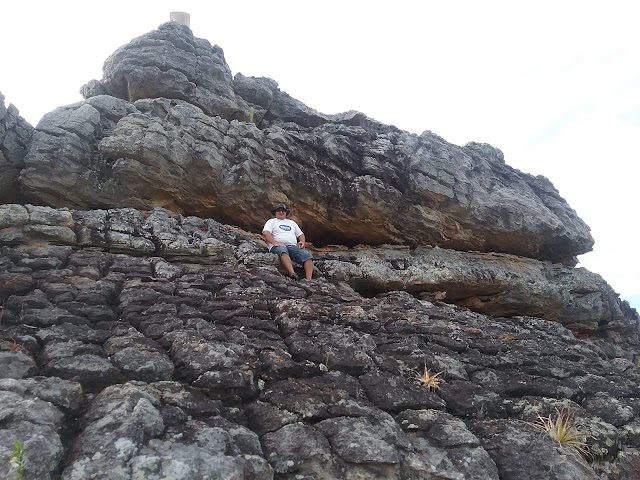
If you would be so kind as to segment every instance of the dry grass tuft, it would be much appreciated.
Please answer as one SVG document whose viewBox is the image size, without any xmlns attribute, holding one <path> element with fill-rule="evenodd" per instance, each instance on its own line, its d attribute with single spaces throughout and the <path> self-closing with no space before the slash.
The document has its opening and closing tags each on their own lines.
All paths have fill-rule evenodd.
<svg viewBox="0 0 640 480">
<path fill-rule="evenodd" d="M 538 416 L 538 420 L 530 425 L 541 431 L 545 432 L 562 447 L 568 447 L 574 450 L 585 458 L 592 458 L 585 440 L 586 435 L 575 426 L 575 413 L 567 408 L 563 408 L 560 410 L 556 408 L 556 413 L 555 417 L 551 414 L 547 417 Z"/>
<path fill-rule="evenodd" d="M 439 376 L 444 372 L 432 373 L 425 366 L 422 374 L 415 374 L 415 380 L 430 390 L 436 390 L 440 388 L 440 384 L 445 380 Z"/>
</svg>

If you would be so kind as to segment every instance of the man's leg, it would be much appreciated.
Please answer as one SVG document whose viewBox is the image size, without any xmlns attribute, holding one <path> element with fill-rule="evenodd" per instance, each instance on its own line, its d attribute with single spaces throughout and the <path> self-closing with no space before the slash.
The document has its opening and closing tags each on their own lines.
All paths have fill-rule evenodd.
<svg viewBox="0 0 640 480">
<path fill-rule="evenodd" d="M 304 269 L 305 277 L 306 280 L 310 280 L 312 279 L 313 269 L 313 263 L 312 259 L 307 259 L 303 264 Z"/>
<path fill-rule="evenodd" d="M 296 272 L 294 272 L 294 268 L 291 260 L 288 254 L 284 253 L 280 254 L 280 259 L 281 263 L 289 275 L 290 275 Z"/>
<path fill-rule="evenodd" d="M 288 276 L 296 280 L 298 279 L 293 267 L 292 261 L 288 252 L 287 247 L 275 247 L 275 246 L 270 249 L 270 252 L 279 256 L 280 262 L 287 272 Z"/>
</svg>

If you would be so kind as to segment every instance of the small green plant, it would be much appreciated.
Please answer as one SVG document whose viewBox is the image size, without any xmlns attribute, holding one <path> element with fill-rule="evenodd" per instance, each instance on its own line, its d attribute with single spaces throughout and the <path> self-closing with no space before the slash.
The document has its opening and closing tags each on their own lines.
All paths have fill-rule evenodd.
<svg viewBox="0 0 640 480">
<path fill-rule="evenodd" d="M 16 470 L 16 480 L 24 480 L 24 447 L 23 443 L 19 440 L 15 440 L 12 449 L 13 456 L 10 460 L 11 467 Z"/>
<path fill-rule="evenodd" d="M 335 339 L 333 339 L 330 347 L 325 356 L 325 362 L 324 364 L 320 363 L 319 367 L 322 372 L 328 372 L 329 370 L 329 366 L 330 356 L 333 354 Z"/>
<path fill-rule="evenodd" d="M 421 384 L 425 387 L 430 390 L 436 390 L 440 388 L 440 384 L 445 380 L 439 376 L 444 372 L 432 373 L 427 369 L 426 365 L 422 374 L 416 374 L 414 378 L 417 382 Z"/>
<path fill-rule="evenodd" d="M 586 458 L 591 457 L 588 447 L 584 440 L 586 435 L 575 426 L 575 413 L 566 407 L 561 409 L 555 408 L 556 413 L 555 417 L 551 414 L 547 417 L 538 416 L 538 420 L 530 425 L 541 431 L 545 432 L 555 441 L 561 446 L 571 448 L 581 455 Z"/>
<path fill-rule="evenodd" d="M 249 116 L 249 121 L 250 123 L 254 123 L 254 116 L 255 110 L 254 112 L 254 107 L 250 107 Z"/>
</svg>

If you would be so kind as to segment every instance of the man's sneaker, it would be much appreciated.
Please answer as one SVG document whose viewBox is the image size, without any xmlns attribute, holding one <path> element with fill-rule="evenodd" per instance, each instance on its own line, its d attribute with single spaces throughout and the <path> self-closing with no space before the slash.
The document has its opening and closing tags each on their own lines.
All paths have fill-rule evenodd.
<svg viewBox="0 0 640 480">
<path fill-rule="evenodd" d="M 289 275 L 289 278 L 295 281 L 297 281 L 299 280 L 299 276 L 294 272 Z"/>
</svg>

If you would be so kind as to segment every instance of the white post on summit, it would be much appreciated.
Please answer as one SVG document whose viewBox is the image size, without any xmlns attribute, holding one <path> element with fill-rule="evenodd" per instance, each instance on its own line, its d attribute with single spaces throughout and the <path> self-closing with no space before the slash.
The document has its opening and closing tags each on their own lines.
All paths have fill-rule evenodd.
<svg viewBox="0 0 640 480">
<path fill-rule="evenodd" d="M 190 14 L 186 12 L 179 12 L 175 11 L 177 12 L 170 12 L 170 21 L 173 21 L 185 26 L 190 27 Z"/>
</svg>

